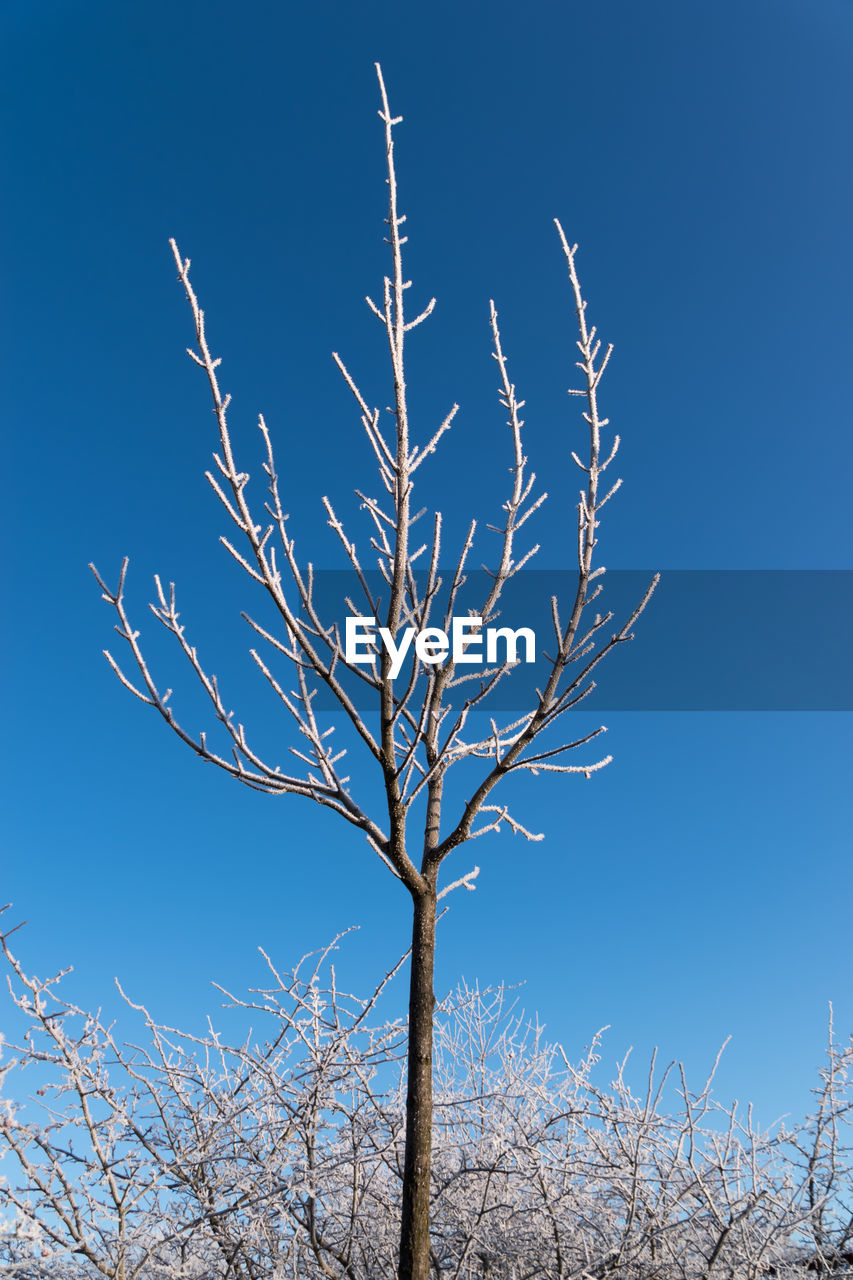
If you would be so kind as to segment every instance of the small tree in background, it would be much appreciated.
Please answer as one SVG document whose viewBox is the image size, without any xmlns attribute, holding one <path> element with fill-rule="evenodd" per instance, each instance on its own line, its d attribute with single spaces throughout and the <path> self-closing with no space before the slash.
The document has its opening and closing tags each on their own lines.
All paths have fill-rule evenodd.
<svg viewBox="0 0 853 1280">
<path fill-rule="evenodd" d="M 175 639 L 209 699 L 214 717 L 229 738 L 230 754 L 221 754 L 203 733 L 195 737 L 183 727 L 149 665 L 124 603 L 126 559 L 114 591 L 92 567 L 105 599 L 117 613 L 117 631 L 129 648 L 132 678 L 108 652 L 107 659 L 126 688 L 156 710 L 193 752 L 247 786 L 271 795 L 295 794 L 331 809 L 358 831 L 408 893 L 413 915 L 407 1056 L 406 1122 L 399 1252 L 399 1280 L 426 1280 L 430 1269 L 430 1169 L 433 1111 L 433 978 L 437 903 L 455 887 L 471 888 L 477 869 L 440 886 L 440 869 L 451 851 L 504 825 L 527 839 L 538 839 L 497 794 L 508 777 L 523 773 L 583 774 L 587 778 L 611 759 L 585 756 L 575 764 L 570 753 L 583 752 L 604 728 L 575 739 L 558 734 L 564 715 L 592 689 L 591 673 L 608 652 L 628 639 L 655 586 L 654 582 L 624 625 L 607 632 L 612 615 L 589 617 L 588 607 L 602 589 L 593 562 L 601 510 L 620 484 L 603 481 L 620 445 L 618 434 L 605 446 L 597 392 L 611 353 L 589 325 L 575 263 L 576 250 L 556 223 L 578 320 L 581 387 L 569 393 L 583 398 L 588 444 L 584 458 L 571 454 L 584 477 L 577 510 L 577 580 L 569 599 L 552 598 L 553 642 L 546 678 L 524 714 L 480 728 L 477 715 L 512 664 L 496 662 L 473 677 L 449 658 L 438 666 L 413 661 L 398 674 L 384 645 L 373 667 L 347 667 L 339 622 L 322 617 L 311 566 L 297 558 L 269 430 L 260 417 L 269 494 L 261 507 L 250 504 L 247 476 L 235 459 L 227 418 L 230 397 L 222 392 L 202 310 L 190 280 L 190 263 L 171 242 L 178 272 L 193 314 L 198 349 L 189 352 L 208 377 L 221 443 L 208 479 L 237 531 L 237 540 L 221 539 L 229 553 L 272 602 L 279 622 L 274 630 L 246 619 L 269 651 L 292 664 L 292 679 L 282 683 L 267 656 L 252 648 L 252 658 L 295 724 L 294 769 L 258 753 L 180 622 L 175 593 L 156 580 L 155 616 Z M 383 585 L 379 591 L 328 497 L 323 498 L 330 525 L 341 542 L 363 603 L 348 602 L 351 614 L 380 618 L 392 639 L 404 628 L 451 630 L 475 540 L 476 520 L 472 520 L 447 582 L 439 575 L 443 518 L 436 512 L 427 545 L 412 545 L 414 473 L 431 456 L 455 417 L 456 404 L 425 440 L 416 443 L 411 429 L 405 369 L 405 337 L 429 317 L 435 301 L 408 319 L 401 225 L 394 158 L 394 118 L 377 63 L 386 148 L 391 266 L 379 303 L 367 300 L 386 340 L 393 388 L 390 429 L 368 402 L 342 358 L 333 357 L 354 399 L 375 459 L 384 497 L 378 500 L 356 491 L 371 525 L 370 547 Z M 523 450 L 521 408 L 502 347 L 495 304 L 491 305 L 491 326 L 501 402 L 508 416 L 512 483 L 497 526 L 497 549 L 490 555 L 489 584 L 474 613 L 485 628 L 497 617 L 505 588 L 539 549 L 518 547 L 520 530 L 543 502 Z M 337 722 L 325 722 L 313 702 L 323 686 L 350 724 L 352 743 L 370 758 L 385 788 L 382 812 L 369 812 L 340 769 L 347 748 L 335 750 L 330 739 Z M 468 768 L 467 800 L 451 814 L 444 803 L 447 774 L 461 765 Z M 363 713 L 353 682 L 368 694 L 374 710 Z M 414 564 L 423 553 L 427 568 L 420 574 Z"/>
</svg>

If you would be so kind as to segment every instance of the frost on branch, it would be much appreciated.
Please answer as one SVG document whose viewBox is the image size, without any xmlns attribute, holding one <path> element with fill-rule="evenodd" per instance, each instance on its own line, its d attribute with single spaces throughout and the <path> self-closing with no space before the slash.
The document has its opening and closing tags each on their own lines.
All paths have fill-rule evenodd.
<svg viewBox="0 0 853 1280">
<path fill-rule="evenodd" d="M 246 1014 L 247 1034 L 232 1041 L 213 1027 L 200 1037 L 161 1025 L 143 1005 L 127 1000 L 139 1024 L 128 1046 L 104 1020 L 66 999 L 63 976 L 43 981 L 27 974 L 4 941 L 20 1035 L 4 1046 L 3 1073 L 23 1102 L 3 1104 L 0 1274 L 18 1279 L 219 1280 L 283 1277 L 394 1280 L 400 1204 L 405 1101 L 406 1024 L 382 1017 L 380 1000 L 394 970 L 366 1000 L 343 991 L 334 968 L 337 941 L 284 972 L 264 952 L 265 979 L 244 998 L 219 988 L 231 1010 Z M 519 1010 L 511 992 L 461 986 L 438 1007 L 436 1022 L 431 1248 L 437 1276 L 518 1280 L 519 1276 L 670 1280 L 838 1277 L 850 1271 L 852 1047 L 830 1040 L 812 1114 L 800 1123 L 764 1130 L 749 1108 L 723 1105 L 713 1094 L 713 1074 L 695 1090 L 679 1067 L 651 1063 L 646 1078 L 633 1079 L 627 1058 L 613 1073 L 604 1067 L 600 1034 L 575 1063 Z"/>
<path fill-rule="evenodd" d="M 122 685 L 157 712 L 191 750 L 247 787 L 272 795 L 299 794 L 335 811 L 356 829 L 414 895 L 433 889 L 443 858 L 471 838 L 503 828 L 531 838 L 525 817 L 488 805 L 503 818 L 477 824 L 477 814 L 510 774 L 580 774 L 588 778 L 611 761 L 610 755 L 589 755 L 587 748 L 603 729 L 577 737 L 556 737 L 562 717 L 591 691 L 593 671 L 613 649 L 626 642 L 654 587 L 656 578 L 630 618 L 606 633 L 612 615 L 589 617 L 589 606 L 601 595 L 603 568 L 593 566 L 600 512 L 621 484 L 602 482 L 618 451 L 619 435 L 604 443 L 609 421 L 598 409 L 601 383 L 612 352 L 589 326 L 573 246 L 556 222 L 578 326 L 577 354 L 582 386 L 569 392 L 584 402 L 585 453 L 573 448 L 573 429 L 550 442 L 541 463 L 552 469 L 570 455 L 583 474 L 576 531 L 577 583 L 572 597 L 552 600 L 554 637 L 547 677 L 524 715 L 500 724 L 492 714 L 485 735 L 474 713 L 489 709 L 489 695 L 513 674 L 508 661 L 473 674 L 449 660 L 426 668 L 415 661 L 395 679 L 387 654 L 373 667 L 347 667 L 339 619 L 321 616 L 311 563 L 298 556 L 270 431 L 262 414 L 258 420 L 266 494 L 261 496 L 237 457 L 229 417 L 231 400 L 220 384 L 221 359 L 211 348 L 206 317 L 191 282 L 190 262 L 171 241 L 172 254 L 191 313 L 196 343 L 188 352 L 207 379 L 219 438 L 207 479 L 232 529 L 222 546 L 272 606 L 275 625 L 244 615 L 258 642 L 250 657 L 295 731 L 285 759 L 269 760 L 255 746 L 181 622 L 175 588 L 156 579 L 151 614 L 171 637 L 205 696 L 223 749 L 214 746 L 214 734 L 188 732 L 151 669 L 125 601 L 126 559 L 114 588 L 93 568 L 104 599 L 115 612 L 124 654 L 105 654 Z M 427 540 L 415 541 L 414 477 L 423 463 L 438 456 L 443 436 L 456 426 L 459 406 L 453 403 L 441 420 L 417 434 L 412 426 L 405 362 L 407 337 L 434 313 L 434 297 L 411 316 L 405 303 L 411 284 L 404 271 L 405 215 L 399 211 L 394 132 L 402 118 L 392 114 L 378 66 L 387 167 L 389 272 L 367 309 L 381 331 L 388 362 L 390 415 L 371 404 L 344 358 L 335 352 L 334 361 L 354 402 L 376 469 L 377 490 L 355 489 L 367 526 L 365 552 L 345 526 L 330 495 L 322 495 L 328 523 L 354 580 L 350 612 L 380 619 L 392 637 L 402 627 L 448 627 L 470 572 L 472 554 L 479 539 L 476 517 L 456 551 L 442 547 L 442 513 L 435 511 Z M 524 450 L 523 402 L 510 375 L 494 301 L 488 312 L 500 403 L 506 426 L 511 482 L 498 518 L 483 526 L 488 588 L 476 607 L 485 627 L 498 616 L 505 589 L 540 550 L 523 528 L 546 500 Z M 340 769 L 348 751 L 363 751 L 381 773 L 386 798 L 382 813 L 371 812 Z M 450 769 L 466 768 L 470 800 L 454 815 L 443 805 L 443 783 Z M 328 737 L 342 715 L 349 724 L 350 738 L 334 751 Z M 369 689 L 376 710 L 368 716 L 353 695 L 354 681 Z M 339 714 L 316 712 L 316 692 L 323 688 Z M 440 836 L 436 815 L 443 808 Z"/>
<path fill-rule="evenodd" d="M 512 380 L 494 302 L 488 316 L 510 474 L 507 496 L 482 532 L 473 512 L 460 546 L 444 547 L 442 512 L 435 510 L 421 539 L 414 494 L 461 415 L 457 404 L 423 427 L 410 407 L 405 352 L 435 310 L 435 298 L 410 310 L 395 159 L 397 125 L 377 63 L 386 162 L 388 273 L 367 308 L 387 361 L 385 413 L 365 394 L 360 377 L 338 353 L 333 356 L 367 440 L 376 480 L 356 488 L 367 545 L 339 518 L 340 502 L 319 494 L 352 584 L 346 605 L 350 615 L 382 621 L 385 643 L 373 666 L 346 666 L 346 622 L 321 610 L 312 562 L 298 553 L 271 433 L 262 414 L 258 420 L 265 494 L 237 458 L 227 395 L 186 259 L 173 239 L 171 250 L 195 330 L 190 356 L 207 380 L 218 436 L 207 479 L 229 525 L 222 543 L 274 621 L 243 613 L 254 637 L 251 657 L 292 731 L 283 759 L 261 752 L 182 622 L 175 587 L 156 578 L 152 612 L 205 696 L 214 733 L 189 731 L 152 668 L 125 601 L 126 559 L 115 588 L 92 567 L 103 597 L 113 611 L 122 651 L 105 657 L 124 687 L 159 716 L 194 753 L 248 788 L 273 796 L 298 795 L 331 810 L 353 827 L 411 896 L 412 937 L 405 1115 L 374 1089 L 361 1066 L 353 1079 L 366 1090 L 322 1177 L 316 1163 L 329 1111 L 324 1058 L 311 1068 L 319 1082 L 306 1120 L 301 1102 L 283 1101 L 275 1152 L 288 1150 L 291 1133 L 301 1134 L 309 1164 L 274 1164 L 277 1195 L 270 1190 L 267 1156 L 249 1174 L 232 1160 L 233 1126 L 214 1109 L 189 1124 L 205 1155 L 199 1167 L 177 1169 L 165 1189 L 188 1197 L 189 1223 L 203 1222 L 233 1275 L 307 1274 L 380 1276 L 395 1252 L 379 1231 L 351 1245 L 355 1223 L 373 1210 L 383 1223 L 400 1178 L 399 1280 L 429 1280 L 430 1268 L 460 1276 L 492 1267 L 488 1255 L 452 1234 L 439 1263 L 430 1244 L 433 972 L 438 898 L 456 888 L 473 889 L 474 871 L 438 886 L 444 860 L 469 840 L 506 830 L 535 842 L 542 837 L 523 813 L 510 809 L 505 783 L 512 775 L 594 775 L 611 761 L 592 744 L 605 728 L 572 735 L 564 717 L 591 693 L 599 664 L 627 640 L 656 587 L 656 577 L 627 620 L 612 625 L 612 614 L 589 613 L 602 591 L 603 567 L 594 563 L 601 512 L 621 483 L 605 477 L 620 447 L 599 407 L 600 386 L 611 356 L 588 322 L 573 246 L 556 223 L 578 327 L 581 421 L 572 418 L 548 441 L 541 464 L 552 470 L 573 458 L 582 475 L 576 522 L 558 551 L 570 544 L 574 587 L 550 600 L 554 635 L 541 687 L 524 700 L 522 713 L 509 721 L 492 714 L 491 694 L 513 679 L 514 663 L 507 657 L 474 674 L 460 668 L 462 655 L 396 665 L 388 649 L 401 629 L 450 631 L 477 555 L 487 583 L 466 614 L 487 628 L 500 614 L 510 584 L 540 551 L 527 526 L 546 499 L 525 454 L 523 403 Z M 165 1071 L 172 1091 L 171 1062 L 186 1061 L 186 1103 L 206 1088 L 183 1045 L 152 1025 L 157 1056 L 138 1065 L 141 1106 L 151 1097 L 149 1071 Z M 554 1229 L 560 1276 L 604 1273 L 612 1257 L 575 1225 L 571 1242 Z M 482 1158 L 488 1181 L 473 1192 L 480 1235 L 502 1221 L 503 1209 L 490 1200 L 505 1171 Z M 181 1237 L 168 1215 L 185 1209 L 154 1180 L 143 1201 L 159 1198 L 170 1241 Z M 293 1250 L 310 1243 L 312 1262 L 262 1253 L 272 1239 Z M 352 783 L 364 762 L 378 783 L 376 804 Z M 133 1215 L 118 1182 L 110 1203 L 127 1231 Z M 109 1147 L 102 1168 L 109 1189 L 122 1158 Z M 88 1242 L 91 1230 L 72 1214 L 66 1228 Z M 452 1178 L 454 1196 L 472 1186 L 466 1168 Z M 139 1270 L 129 1246 L 115 1266 Z M 334 716 L 317 708 L 320 689 L 336 709 Z M 617 1253 L 623 1275 L 632 1255 L 626 1243 Z M 342 764 L 351 750 L 362 756 L 358 770 Z M 168 1123 L 155 1106 L 152 1133 Z M 253 1129 L 251 1142 L 264 1152 L 265 1136 Z M 452 770 L 457 788 L 444 788 Z M 183 1141 L 183 1112 L 175 1123 Z"/>
</svg>

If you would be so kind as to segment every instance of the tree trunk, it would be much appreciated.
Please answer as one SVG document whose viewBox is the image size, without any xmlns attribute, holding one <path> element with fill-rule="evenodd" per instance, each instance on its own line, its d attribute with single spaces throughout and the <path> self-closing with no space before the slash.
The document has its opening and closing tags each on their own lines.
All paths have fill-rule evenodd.
<svg viewBox="0 0 853 1280">
<path fill-rule="evenodd" d="M 432 1077 L 434 992 L 433 987 L 436 905 L 435 887 L 431 885 L 425 893 L 413 895 L 414 908 L 409 1009 L 408 1080 L 406 1111 L 406 1138 L 402 1198 L 399 1280 L 428 1280 L 430 1265 L 430 1174 L 432 1127 Z"/>
</svg>

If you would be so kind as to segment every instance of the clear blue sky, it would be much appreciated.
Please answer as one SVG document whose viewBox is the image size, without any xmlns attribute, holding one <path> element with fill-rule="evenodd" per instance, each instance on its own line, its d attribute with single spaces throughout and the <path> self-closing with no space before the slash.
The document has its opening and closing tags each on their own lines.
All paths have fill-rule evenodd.
<svg viewBox="0 0 853 1280">
<path fill-rule="evenodd" d="M 210 978 L 237 988 L 258 977 L 258 943 L 286 964 L 352 923 L 363 926 L 339 962 L 353 986 L 366 987 L 407 945 L 407 899 L 355 835 L 306 802 L 253 795 L 203 766 L 113 680 L 99 653 L 112 639 L 111 618 L 85 568 L 90 559 L 111 579 L 130 554 L 129 601 L 142 625 L 153 572 L 177 580 L 195 642 L 269 736 L 288 731 L 256 686 L 238 613 L 252 595 L 216 541 L 224 522 L 202 477 L 214 441 L 204 379 L 184 354 L 192 330 L 166 242 L 174 234 L 193 262 L 246 470 L 260 472 L 253 422 L 261 409 L 275 434 L 298 540 L 321 566 L 340 563 L 318 499 L 370 481 L 370 461 L 329 352 L 339 349 L 380 405 L 389 401 L 378 331 L 361 302 L 383 276 L 383 152 L 373 62 L 381 59 L 400 129 L 399 168 L 416 299 L 439 298 L 435 317 L 412 345 L 410 384 L 420 434 L 456 399 L 462 412 L 423 494 L 460 527 L 472 504 L 488 519 L 504 478 L 505 433 L 489 351 L 488 298 L 497 300 L 513 377 L 527 402 L 528 453 L 554 495 L 537 528 L 545 568 L 571 563 L 566 510 L 576 486 L 566 455 L 580 440 L 577 404 L 569 401 L 574 335 L 567 282 L 551 220 L 558 215 L 574 240 L 593 319 L 616 346 L 604 407 L 623 437 L 623 488 L 601 529 L 605 563 L 623 569 L 851 569 L 850 470 L 852 4 L 847 0 L 741 0 L 515 4 L 506 0 L 350 5 L 88 0 L 2 0 L 4 559 L 3 896 L 28 923 L 17 949 L 36 970 L 74 963 L 77 999 L 111 1006 L 113 974 L 170 1021 L 192 1022 L 217 1005 Z M 842 1033 L 851 1028 L 851 718 L 843 713 L 607 714 L 614 765 L 591 780 L 542 780 L 519 792 L 517 812 L 548 833 L 539 846 L 505 838 L 461 852 L 453 872 L 482 865 L 477 894 L 460 894 L 440 927 L 439 991 L 459 977 L 527 982 L 523 1001 L 574 1054 L 607 1022 L 606 1054 L 682 1056 L 698 1074 L 730 1033 L 720 1091 L 757 1101 L 764 1118 L 805 1105 L 831 998 Z M 157 672 L 184 697 L 178 654 L 156 647 Z"/>
</svg>

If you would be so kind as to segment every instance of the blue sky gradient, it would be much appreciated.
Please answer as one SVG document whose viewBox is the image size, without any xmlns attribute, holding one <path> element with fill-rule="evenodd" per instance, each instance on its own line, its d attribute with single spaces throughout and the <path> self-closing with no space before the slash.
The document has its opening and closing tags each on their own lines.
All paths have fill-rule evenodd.
<svg viewBox="0 0 853 1280">
<path fill-rule="evenodd" d="M 373 61 L 381 60 L 394 110 L 405 118 L 397 135 L 412 307 L 437 295 L 436 317 L 412 335 L 409 380 L 416 436 L 426 438 L 455 399 L 462 409 L 437 461 L 421 471 L 420 502 L 445 510 L 450 544 L 473 514 L 495 522 L 510 460 L 488 329 L 488 299 L 496 299 L 512 376 L 526 402 L 526 450 L 552 495 L 537 522 L 541 569 L 572 565 L 576 476 L 567 455 L 584 444 L 574 384 L 574 316 L 553 217 L 581 244 L 578 263 L 593 321 L 616 348 L 601 397 L 622 442 L 623 488 L 601 524 L 602 562 L 616 569 L 850 569 L 851 167 L 853 8 L 848 0 L 679 2 L 363 4 L 348 6 L 149 0 L 5 0 L 0 12 L 4 237 L 2 336 L 5 439 L 4 898 L 30 923 L 17 942 L 22 958 L 41 972 L 74 963 L 77 1000 L 111 1007 L 113 974 L 168 1021 L 197 1022 L 218 1003 L 211 978 L 237 989 L 259 979 L 258 944 L 286 964 L 355 923 L 339 965 L 354 987 L 369 987 L 408 944 L 408 900 L 357 836 L 305 801 L 259 797 L 205 768 L 115 682 L 101 656 L 113 623 L 85 566 L 92 559 L 110 580 L 130 554 L 129 601 L 160 676 L 193 722 L 197 707 L 177 658 L 143 620 L 154 571 L 178 583 L 186 623 L 231 700 L 271 743 L 290 740 L 251 667 L 240 608 L 252 608 L 252 589 L 216 542 L 225 522 L 202 476 L 216 441 L 203 377 L 184 354 L 192 326 L 167 245 L 172 235 L 191 259 L 245 469 L 261 478 L 256 413 L 271 425 L 298 542 L 322 568 L 341 564 L 319 497 L 352 514 L 352 483 L 373 484 L 370 455 L 330 353 L 339 350 L 373 402 L 390 400 L 380 331 L 362 302 L 385 274 L 383 148 Z M 605 1055 L 682 1057 L 698 1075 L 731 1033 L 719 1091 L 756 1101 L 765 1120 L 806 1105 L 832 999 L 841 1033 L 853 1026 L 850 938 L 850 716 L 840 713 L 607 713 L 613 765 L 590 781 L 542 779 L 517 786 L 516 814 L 548 834 L 540 845 L 502 837 L 455 854 L 450 879 L 480 863 L 477 894 L 459 894 L 440 926 L 438 990 L 459 978 L 527 983 L 522 997 L 573 1054 L 609 1022 Z"/>
</svg>

